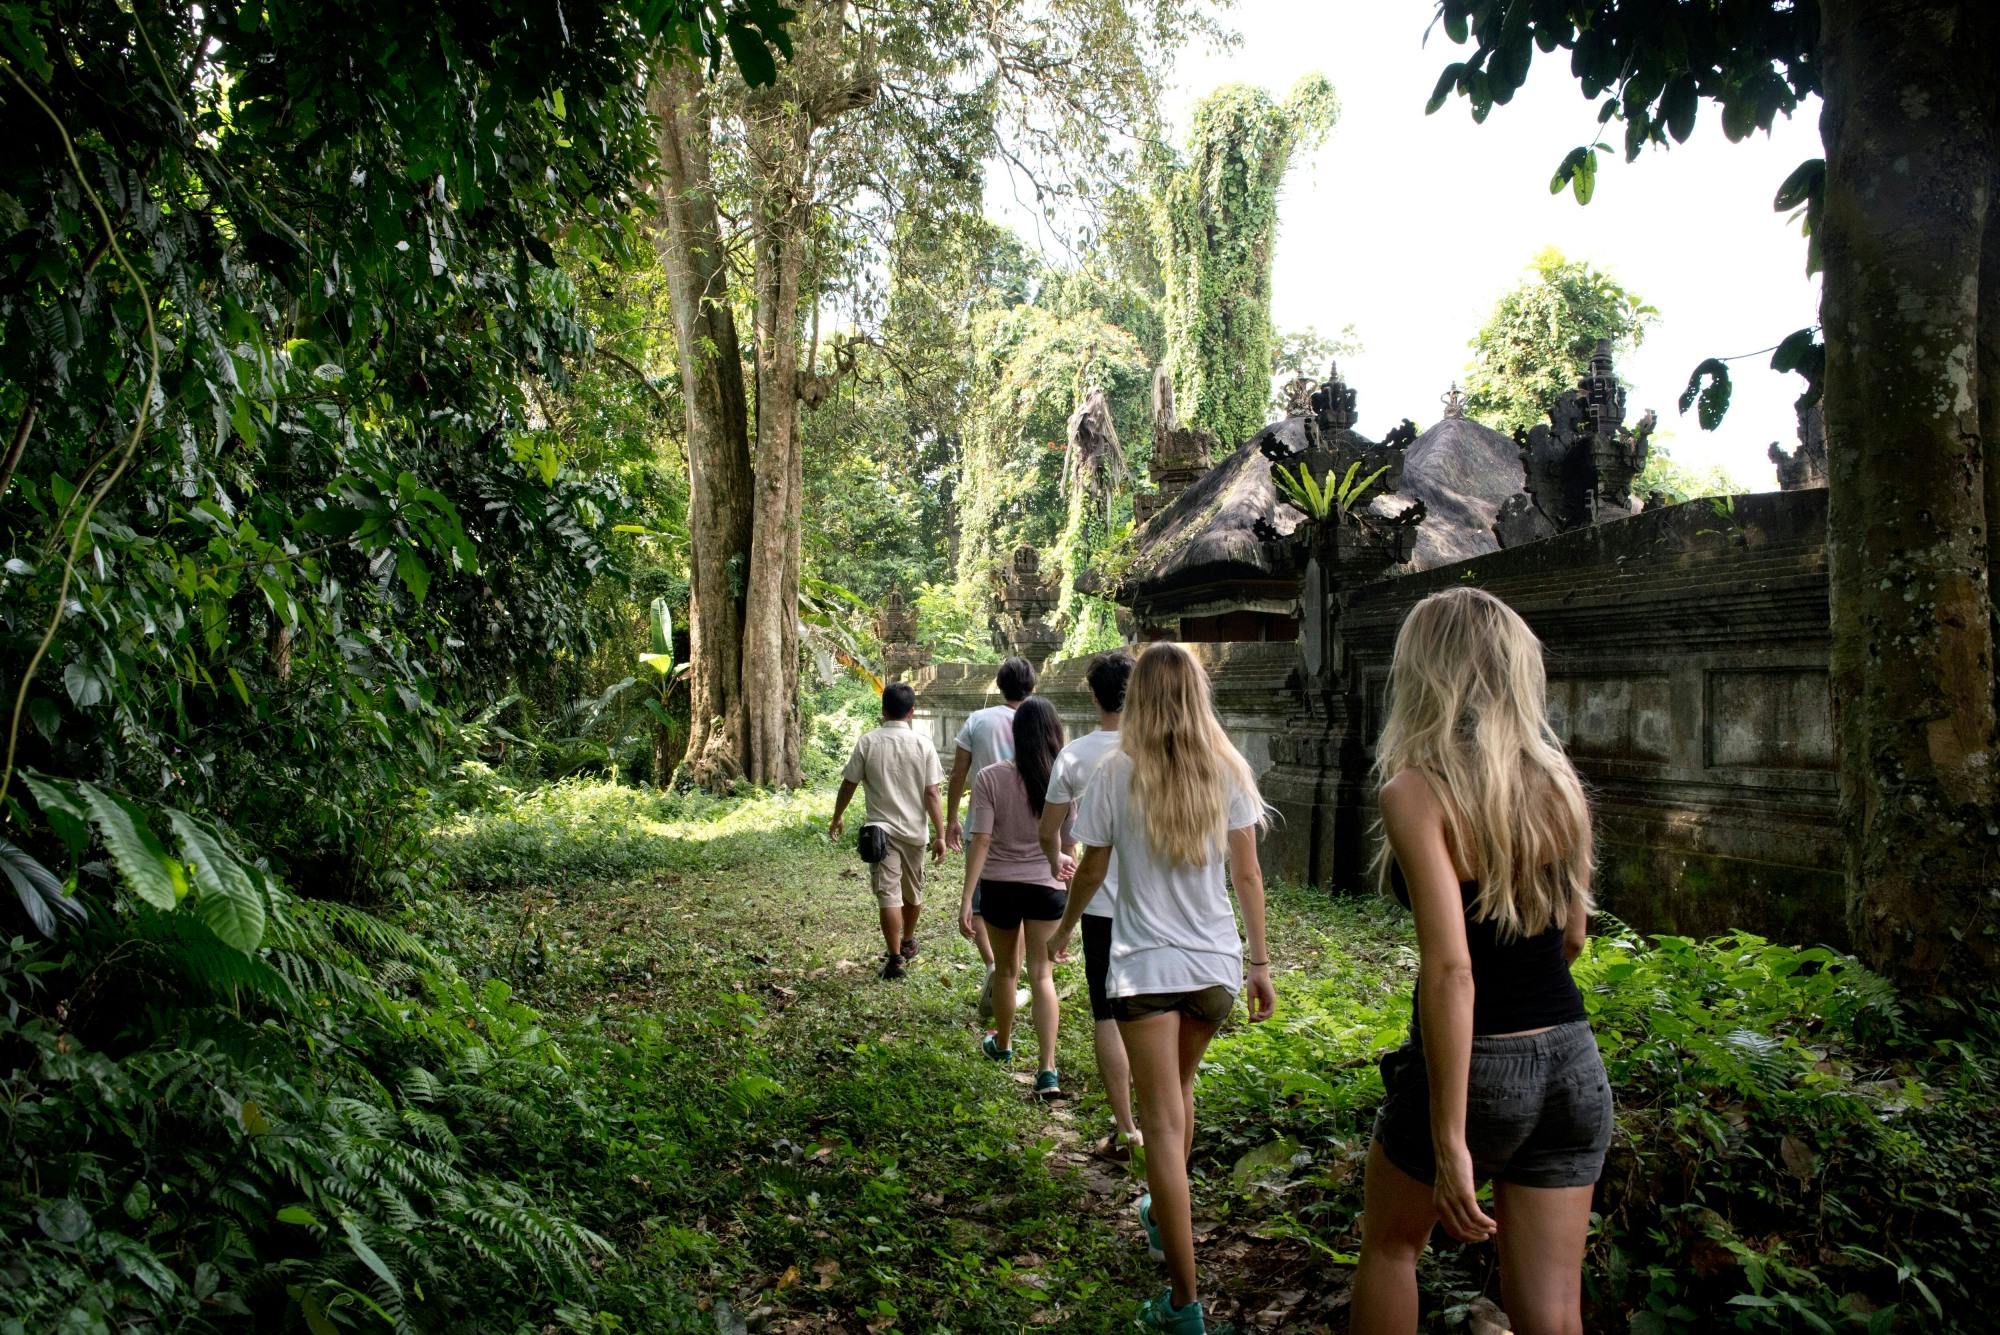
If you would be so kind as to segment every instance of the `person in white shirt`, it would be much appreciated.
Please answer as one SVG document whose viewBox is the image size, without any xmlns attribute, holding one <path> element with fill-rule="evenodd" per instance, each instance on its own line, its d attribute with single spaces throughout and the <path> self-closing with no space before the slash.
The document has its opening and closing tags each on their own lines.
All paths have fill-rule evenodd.
<svg viewBox="0 0 2000 1335">
<path fill-rule="evenodd" d="M 1130 1067 L 1106 990 L 1117 892 L 1116 853 L 1111 854 L 1103 880 L 1080 918 L 1085 958 L 1086 982 L 1094 1025 L 1093 1039 L 1098 1072 L 1114 1121 L 1114 1130 L 1096 1147 L 1099 1155 L 1120 1162 L 1129 1160 L 1132 1147 L 1143 1142 L 1132 1116 Z M 1052 874 L 1058 874 L 1066 858 L 1074 865 L 1076 843 L 1064 845 L 1061 838 L 1065 823 L 1105 760 L 1119 751 L 1121 713 L 1134 659 L 1120 650 L 1098 655 L 1089 666 L 1086 679 L 1098 709 L 1098 730 L 1069 743 L 1059 755 L 1049 782 L 1039 827 L 1041 846 Z"/>
<path fill-rule="evenodd" d="M 963 833 L 959 818 L 960 801 L 968 792 L 973 778 L 994 764 L 1014 759 L 1012 732 L 1014 712 L 1033 692 L 1038 677 L 1032 664 L 1019 656 L 1006 659 L 1001 665 L 994 680 L 1004 704 L 983 708 L 969 715 L 956 736 L 954 758 L 947 788 L 945 843 L 949 850 L 958 851 L 963 848 Z M 978 1004 L 982 1022 L 994 1018 L 991 994 L 995 956 L 983 918 L 981 893 L 976 886 L 970 935 L 987 969 Z M 1024 993 L 1019 1004 L 1028 1003 Z"/>
<path fill-rule="evenodd" d="M 1106 989 L 1129 1057 L 1147 1140 L 1148 1193 L 1137 1205 L 1151 1253 L 1166 1263 L 1171 1287 L 1141 1308 L 1142 1326 L 1197 1335 L 1206 1330 L 1197 1290 L 1187 1163 L 1194 1128 L 1193 1079 L 1204 1052 L 1247 982 L 1228 886 L 1233 883 L 1249 942 L 1248 1011 L 1252 1023 L 1267 1019 L 1275 1008 L 1256 835 L 1267 817 L 1252 772 L 1214 715 L 1206 675 L 1184 648 L 1160 642 L 1141 655 L 1128 685 L 1119 752 L 1105 759 L 1084 795 L 1074 831 L 1084 855 L 1073 876 L 1066 912 L 1049 944 L 1052 959 L 1062 953 L 1116 854 L 1120 878 Z"/>
<path fill-rule="evenodd" d="M 875 892 L 887 953 L 881 977 L 900 979 L 919 949 L 916 937 L 924 880 L 924 847 L 928 821 L 932 861 L 941 861 L 944 852 L 943 823 L 938 794 L 941 766 L 930 738 L 912 727 L 915 694 L 907 683 L 893 682 L 882 691 L 882 725 L 859 739 L 845 767 L 828 834 L 839 841 L 844 829 L 844 816 L 858 787 L 865 793 L 865 825 L 879 826 L 887 836 L 887 856 L 871 866 L 871 889 Z"/>
</svg>

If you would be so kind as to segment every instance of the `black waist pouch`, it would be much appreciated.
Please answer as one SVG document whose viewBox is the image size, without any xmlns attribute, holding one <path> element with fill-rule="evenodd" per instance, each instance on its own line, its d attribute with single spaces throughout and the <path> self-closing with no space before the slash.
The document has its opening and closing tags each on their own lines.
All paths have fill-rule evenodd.
<svg viewBox="0 0 2000 1335">
<path fill-rule="evenodd" d="M 889 852 L 889 835 L 882 826 L 865 824 L 858 830 L 857 847 L 860 857 L 865 863 L 874 864 L 885 860 Z"/>
</svg>

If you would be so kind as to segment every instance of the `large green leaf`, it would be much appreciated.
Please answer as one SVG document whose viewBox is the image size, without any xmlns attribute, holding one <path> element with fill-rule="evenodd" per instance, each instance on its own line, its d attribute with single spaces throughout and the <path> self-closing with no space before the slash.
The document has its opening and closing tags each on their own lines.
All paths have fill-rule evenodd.
<svg viewBox="0 0 2000 1335">
<path fill-rule="evenodd" d="M 82 904 L 67 892 L 64 884 L 36 859 L 10 841 L 0 837 L 0 870 L 12 884 L 21 905 L 38 931 L 46 938 L 56 936 L 58 915 L 80 922 L 87 916 Z"/>
<path fill-rule="evenodd" d="M 122 796 L 107 793 L 88 783 L 79 783 L 76 787 L 128 887 L 141 899 L 159 909 L 173 910 L 190 889 L 183 865 L 171 856 L 148 825 L 141 810 Z"/>
<path fill-rule="evenodd" d="M 651 655 L 670 657 L 674 653 L 671 608 L 665 597 L 655 597 L 650 604 Z"/>
<path fill-rule="evenodd" d="M 195 866 L 196 913 L 222 942 L 248 953 L 261 944 L 267 916 L 263 899 L 246 868 L 232 855 L 217 835 L 180 810 L 169 809 L 167 814 L 179 840 L 183 856 Z"/>
</svg>

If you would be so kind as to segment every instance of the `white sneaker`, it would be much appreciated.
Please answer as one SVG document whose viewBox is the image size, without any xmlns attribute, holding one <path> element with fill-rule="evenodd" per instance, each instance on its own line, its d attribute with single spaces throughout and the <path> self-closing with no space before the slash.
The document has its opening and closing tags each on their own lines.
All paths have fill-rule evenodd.
<svg viewBox="0 0 2000 1335">
<path fill-rule="evenodd" d="M 1017 1011 L 1025 1011 L 1029 1009 L 1032 998 L 1031 990 L 1026 987 L 1021 987 L 1016 990 L 1015 1003 Z"/>
</svg>

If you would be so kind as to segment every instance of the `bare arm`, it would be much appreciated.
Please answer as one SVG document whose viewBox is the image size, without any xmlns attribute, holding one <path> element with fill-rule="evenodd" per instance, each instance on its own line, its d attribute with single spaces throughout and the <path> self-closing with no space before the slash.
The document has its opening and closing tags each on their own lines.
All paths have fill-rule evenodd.
<svg viewBox="0 0 2000 1335">
<path fill-rule="evenodd" d="M 1458 875 L 1446 840 L 1443 809 L 1427 779 L 1417 771 L 1405 771 L 1383 786 L 1380 801 L 1385 831 L 1406 880 L 1418 935 L 1420 961 L 1419 1016 L 1429 1081 L 1431 1130 L 1438 1168 L 1434 1193 L 1440 1217 L 1451 1235 L 1468 1243 L 1490 1237 L 1496 1226 L 1476 1203 L 1472 1164 L 1465 1142 L 1467 1089 L 1473 1025 L 1474 986 Z"/>
<path fill-rule="evenodd" d="M 974 890 L 977 885 L 990 849 L 991 833 L 974 833 L 966 847 L 965 874 L 962 891 L 960 919 L 960 933 L 969 939 L 973 936 L 972 921 L 972 903 Z"/>
<path fill-rule="evenodd" d="M 1228 831 L 1230 878 L 1240 905 L 1249 949 L 1249 976 L 1247 982 L 1247 1001 L 1250 1021 L 1258 1023 L 1270 1017 L 1275 1007 L 1275 992 L 1271 981 L 1264 884 L 1256 844 L 1256 826 Z"/>
<path fill-rule="evenodd" d="M 1566 961 L 1573 963 L 1585 946 L 1588 934 L 1588 911 L 1582 894 L 1573 897 L 1564 931 L 1563 952 Z"/>
<path fill-rule="evenodd" d="M 1084 845 L 1080 862 L 1076 863 L 1069 887 L 1064 915 L 1046 946 L 1049 960 L 1059 962 L 1066 958 L 1070 940 L 1087 906 L 1105 879 L 1112 850 L 1107 846 Z"/>
<path fill-rule="evenodd" d="M 856 782 L 844 779 L 837 793 L 836 803 L 828 829 L 830 838 L 837 839 L 841 836 L 844 826 L 844 815 L 858 787 Z"/>
<path fill-rule="evenodd" d="M 933 831 L 931 850 L 934 862 L 941 861 L 945 850 L 945 823 L 942 813 L 937 784 L 926 785 L 924 798 L 925 806 Z"/>
<path fill-rule="evenodd" d="M 1039 844 L 1049 864 L 1051 875 L 1061 876 L 1060 860 L 1062 853 L 1074 851 L 1074 843 L 1067 848 L 1062 845 L 1061 838 L 1065 821 L 1072 807 L 1068 802 L 1059 803 L 1051 801 L 1045 804 L 1038 826 Z M 1072 882 L 1071 893 L 1075 894 L 1075 886 Z"/>
<path fill-rule="evenodd" d="M 946 808 L 945 838 L 948 847 L 956 849 L 962 845 L 962 834 L 958 817 L 960 801 L 969 789 L 968 778 L 971 767 L 971 752 L 962 746 L 956 748 L 952 769 L 949 778 Z"/>
</svg>

